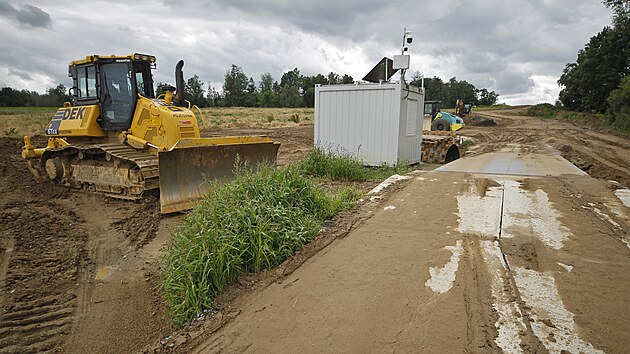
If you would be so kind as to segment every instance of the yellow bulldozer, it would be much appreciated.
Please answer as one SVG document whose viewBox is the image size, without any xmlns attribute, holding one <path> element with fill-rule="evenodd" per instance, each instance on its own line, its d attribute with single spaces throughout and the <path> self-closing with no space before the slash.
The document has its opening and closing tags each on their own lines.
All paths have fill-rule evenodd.
<svg viewBox="0 0 630 354">
<path fill-rule="evenodd" d="M 73 102 L 66 102 L 56 113 L 45 130 L 48 139 L 46 147 L 38 148 L 33 145 L 29 136 L 25 136 L 22 155 L 34 175 L 52 180 L 65 186 L 97 192 L 124 199 L 141 199 L 146 192 L 159 190 L 162 214 L 191 209 L 198 199 L 207 194 L 209 184 L 215 181 L 226 181 L 233 177 L 235 162 L 254 169 L 261 164 L 275 164 L 279 145 L 266 136 L 245 136 L 201 138 L 198 119 L 204 120 L 200 110 L 184 98 L 183 61 L 179 60 L 175 70 L 176 87 L 166 86 L 165 94 L 155 97 L 151 70 L 157 66 L 155 56 L 136 53 L 125 56 L 105 56 L 93 55 L 70 63 L 68 75 L 74 80 L 70 92 Z M 198 116 L 193 113 L 196 108 Z"/>
</svg>

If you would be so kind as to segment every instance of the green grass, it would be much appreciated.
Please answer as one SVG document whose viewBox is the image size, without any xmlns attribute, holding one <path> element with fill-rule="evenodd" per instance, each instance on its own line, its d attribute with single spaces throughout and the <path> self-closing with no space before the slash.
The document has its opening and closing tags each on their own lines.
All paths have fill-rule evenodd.
<svg viewBox="0 0 630 354">
<path fill-rule="evenodd" d="M 365 166 L 361 161 L 346 153 L 316 147 L 310 151 L 306 158 L 299 162 L 299 167 L 306 175 L 333 180 L 354 181 L 382 180 L 394 174 L 406 174 L 410 169 L 407 164 L 402 163 L 392 167 L 388 166 L 370 167 Z"/>
<path fill-rule="evenodd" d="M 532 116 L 546 118 L 556 118 L 557 114 L 562 110 L 560 108 L 548 103 L 544 103 L 535 105 L 529 107 L 526 113 L 527 115 Z"/>
<path fill-rule="evenodd" d="M 44 134 L 44 130 L 52 118 L 57 109 L 56 107 L 0 107 L 0 134 L 5 136 L 16 137 L 26 135 L 40 135 Z"/>
<path fill-rule="evenodd" d="M 223 291 L 226 285 L 234 282 L 239 275 L 273 267 L 281 263 L 314 238 L 319 232 L 323 221 L 355 203 L 362 194 L 356 190 L 347 188 L 334 195 L 316 187 L 311 180 L 305 177 L 297 166 L 288 166 L 280 169 L 264 168 L 255 173 L 239 169 L 235 182 L 223 185 L 215 185 L 210 192 L 187 216 L 175 232 L 165 252 L 162 288 L 176 325 L 183 325 L 204 309 L 210 308 L 216 295 Z"/>
<path fill-rule="evenodd" d="M 598 127 L 627 136 L 630 136 L 630 127 L 624 129 L 623 127 L 611 126 L 609 122 L 609 117 L 604 114 L 598 114 L 582 112 L 570 111 L 565 110 L 564 108 L 555 106 L 548 103 L 542 103 L 529 107 L 526 114 L 531 116 L 549 119 L 556 119 L 569 120 L 582 125 Z"/>
<path fill-rule="evenodd" d="M 52 116 L 58 109 L 58 107 L 0 107 L 0 115 L 16 115 L 32 113 L 48 113 Z"/>
<path fill-rule="evenodd" d="M 485 106 L 477 106 L 473 107 L 472 111 L 474 114 L 474 111 L 483 111 L 490 110 L 505 109 L 510 108 L 512 107 L 506 104 L 495 104 L 497 105 Z"/>
<path fill-rule="evenodd" d="M 462 155 L 463 156 L 474 144 L 475 143 L 471 140 L 466 140 L 461 144 L 460 149 L 460 155 Z"/>
</svg>

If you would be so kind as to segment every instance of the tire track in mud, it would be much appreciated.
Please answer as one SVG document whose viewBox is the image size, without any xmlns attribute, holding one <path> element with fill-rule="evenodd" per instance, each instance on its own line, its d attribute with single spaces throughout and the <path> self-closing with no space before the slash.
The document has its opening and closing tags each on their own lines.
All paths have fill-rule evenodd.
<svg viewBox="0 0 630 354">
<path fill-rule="evenodd" d="M 39 353 L 58 349 L 64 337 L 72 330 L 73 320 L 76 304 L 76 284 L 82 257 L 82 248 L 87 236 L 73 227 L 78 220 L 71 214 L 57 214 L 59 208 L 51 203 L 45 206 L 34 207 L 24 204 L 2 211 L 0 219 L 3 225 L 2 238 L 14 237 L 13 247 L 7 260 L 6 278 L 2 285 L 3 298 L 0 313 L 0 353 Z"/>
<path fill-rule="evenodd" d="M 20 155 L 21 140 L 0 137 L 0 196 L 0 253 L 0 353 L 36 353 L 59 352 L 66 335 L 73 330 L 79 272 L 85 256 L 84 245 L 87 238 L 86 232 L 77 226 L 81 221 L 72 208 L 73 196 L 66 190 L 50 183 L 36 182 L 27 169 Z"/>
</svg>

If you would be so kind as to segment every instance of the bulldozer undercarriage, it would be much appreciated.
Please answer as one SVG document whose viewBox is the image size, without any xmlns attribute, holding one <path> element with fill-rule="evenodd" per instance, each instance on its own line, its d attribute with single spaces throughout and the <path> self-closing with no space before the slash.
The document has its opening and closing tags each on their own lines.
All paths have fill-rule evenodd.
<svg viewBox="0 0 630 354">
<path fill-rule="evenodd" d="M 87 146 L 73 146 L 45 151 L 39 160 L 31 158 L 27 161 L 29 168 L 34 175 L 44 177 L 68 187 L 102 193 L 115 198 L 136 200 L 142 198 L 147 191 L 159 190 L 159 178 L 158 157 L 149 153 L 136 150 L 128 146 L 120 144 L 98 144 Z"/>
</svg>

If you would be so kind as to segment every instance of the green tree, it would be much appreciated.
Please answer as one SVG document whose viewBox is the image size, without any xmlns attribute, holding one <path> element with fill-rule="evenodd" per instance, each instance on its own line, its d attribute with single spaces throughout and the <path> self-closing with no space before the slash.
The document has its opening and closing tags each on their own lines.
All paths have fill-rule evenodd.
<svg viewBox="0 0 630 354">
<path fill-rule="evenodd" d="M 298 87 L 286 85 L 281 87 L 278 95 L 280 107 L 289 107 L 294 108 L 303 106 L 303 98 L 300 93 Z"/>
<path fill-rule="evenodd" d="M 260 76 L 259 91 L 259 105 L 262 107 L 273 107 L 277 106 L 277 97 L 276 93 L 274 89 L 274 79 L 270 73 L 265 73 Z"/>
<path fill-rule="evenodd" d="M 344 74 L 341 79 L 340 82 L 342 84 L 350 84 L 354 83 L 354 81 L 353 77 L 346 74 Z"/>
<path fill-rule="evenodd" d="M 245 102 L 245 98 L 247 90 L 248 78 L 244 73 L 241 67 L 232 64 L 230 70 L 225 74 L 225 78 L 223 86 L 223 90 L 224 96 L 223 101 L 224 105 L 229 107 L 236 106 L 243 106 Z"/>
<path fill-rule="evenodd" d="M 328 82 L 325 76 L 320 74 L 313 76 L 302 76 L 302 85 L 301 89 L 303 93 L 304 103 L 305 107 L 314 107 L 315 93 L 315 85 L 319 84 L 320 85 L 324 85 Z"/>
<path fill-rule="evenodd" d="M 341 79 L 339 75 L 333 72 L 330 72 L 327 76 L 327 81 L 329 85 L 333 85 L 341 83 Z"/>
<path fill-rule="evenodd" d="M 208 104 L 205 95 L 204 84 L 197 75 L 195 75 L 188 79 L 185 85 L 184 90 L 185 94 L 185 98 L 193 104 L 199 107 L 206 107 Z"/>
<path fill-rule="evenodd" d="M 299 88 L 301 85 L 301 80 L 302 78 L 298 69 L 294 67 L 294 69 L 283 74 L 281 78 L 280 85 L 282 87 L 286 86 L 297 87 Z"/>
<path fill-rule="evenodd" d="M 29 91 L 25 90 L 15 90 L 9 87 L 3 87 L 0 91 L 0 106 L 5 107 L 12 107 L 33 106 L 34 104 L 33 95 Z"/>
<path fill-rule="evenodd" d="M 477 91 L 478 99 L 478 103 L 476 104 L 489 106 L 497 103 L 499 95 L 497 94 L 493 91 L 488 91 L 488 90 L 484 88 L 482 89 Z"/>
<path fill-rule="evenodd" d="M 630 0 L 604 0 L 604 4 L 612 9 L 614 13 L 613 22 L 613 27 L 604 27 L 602 31 L 592 37 L 583 49 L 579 51 L 576 62 L 567 64 L 558 82 L 561 87 L 559 98 L 560 102 L 567 108 L 572 110 L 605 113 L 608 108 L 608 98 L 612 91 L 618 87 L 622 79 L 630 73 L 630 20 L 629 16 Z"/>
<path fill-rule="evenodd" d="M 47 93 L 48 98 L 49 96 L 49 103 L 45 104 L 47 106 L 62 107 L 64 102 L 70 102 L 71 98 L 68 93 L 68 90 L 64 84 L 60 84 L 53 88 L 48 88 Z"/>
<path fill-rule="evenodd" d="M 219 91 L 209 83 L 208 84 L 207 96 L 206 98 L 210 107 L 217 107 L 222 105 L 222 101 L 223 97 Z"/>
<path fill-rule="evenodd" d="M 302 82 L 302 77 L 300 74 L 299 70 L 296 68 L 283 74 L 280 83 L 280 87 L 278 93 L 278 99 L 280 107 L 297 107 L 304 106 L 304 101 L 300 89 Z"/>
<path fill-rule="evenodd" d="M 258 106 L 258 92 L 254 81 L 253 78 L 250 78 L 247 85 L 246 90 L 246 94 L 244 99 L 243 106 L 248 107 L 254 107 Z"/>
<path fill-rule="evenodd" d="M 610 124 L 623 131 L 630 132 L 630 76 L 626 76 L 622 80 L 618 88 L 612 91 L 607 101 L 609 108 L 609 118 Z"/>
<path fill-rule="evenodd" d="M 629 19 L 630 17 L 630 0 L 603 0 L 602 2 L 609 8 L 613 10 L 613 20 L 616 26 Z"/>
<path fill-rule="evenodd" d="M 562 88 L 559 98 L 563 105 L 571 110 L 605 113 L 607 106 L 607 99 L 611 92 L 619 85 L 621 78 L 629 73 L 630 39 L 630 33 L 619 33 L 619 31 L 606 26 L 601 32 L 591 38 L 588 44 L 578 54 L 577 62 L 567 64 L 558 82 Z"/>
</svg>

